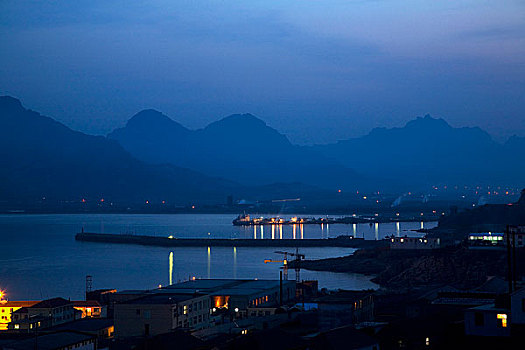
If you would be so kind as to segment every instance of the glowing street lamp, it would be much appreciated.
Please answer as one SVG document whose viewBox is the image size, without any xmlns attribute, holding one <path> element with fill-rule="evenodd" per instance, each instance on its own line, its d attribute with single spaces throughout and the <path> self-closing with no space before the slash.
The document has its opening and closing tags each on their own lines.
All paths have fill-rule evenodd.
<svg viewBox="0 0 525 350">
<path fill-rule="evenodd" d="M 4 298 L 5 294 L 5 292 L 1 290 L 0 291 L 0 301 Z"/>
</svg>

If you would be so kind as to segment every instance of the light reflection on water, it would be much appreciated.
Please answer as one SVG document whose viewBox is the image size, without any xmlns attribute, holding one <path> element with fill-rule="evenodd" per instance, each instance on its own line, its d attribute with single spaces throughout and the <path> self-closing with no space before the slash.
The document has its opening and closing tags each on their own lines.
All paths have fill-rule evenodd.
<svg viewBox="0 0 525 350">
<path fill-rule="evenodd" d="M 94 288 L 105 288 L 130 289 L 151 288 L 195 276 L 205 278 L 278 278 L 280 264 L 264 264 L 264 259 L 280 259 L 273 248 L 225 247 L 179 248 L 175 249 L 129 245 L 101 244 L 74 241 L 74 236 L 83 226 L 86 232 L 127 233 L 180 237 L 241 238 L 252 238 L 263 239 L 294 238 L 299 239 L 335 237 L 341 235 L 350 235 L 372 239 L 394 234 L 413 234 L 410 230 L 419 228 L 421 223 L 380 224 L 375 227 L 367 225 L 299 225 L 295 227 L 287 225 L 255 227 L 234 227 L 231 223 L 235 215 L 209 214 L 147 215 L 103 214 L 71 214 L 67 215 L 0 215 L 0 289 L 6 289 L 12 300 L 45 298 L 59 296 L 77 299 L 83 298 L 86 274 L 93 275 Z M 322 272 L 301 271 L 302 279 L 319 279 L 321 286 L 332 288 L 361 289 L 375 286 L 365 276 Z M 305 248 L 300 250 L 309 259 L 344 256 L 352 253 L 354 249 L 342 248 Z M 294 278 L 292 271 L 289 278 Z"/>
</svg>

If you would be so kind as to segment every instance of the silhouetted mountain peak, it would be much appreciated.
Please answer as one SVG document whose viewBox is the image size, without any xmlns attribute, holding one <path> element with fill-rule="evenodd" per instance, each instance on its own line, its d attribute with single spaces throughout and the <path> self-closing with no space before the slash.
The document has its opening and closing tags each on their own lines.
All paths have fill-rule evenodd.
<svg viewBox="0 0 525 350">
<path fill-rule="evenodd" d="M 263 144 L 272 147 L 279 145 L 291 146 L 290 141 L 276 130 L 267 125 L 264 121 L 250 114 L 234 114 L 212 123 L 202 130 L 205 136 L 213 138 L 218 141 L 226 138 L 230 140 L 236 139 L 239 142 L 244 142 L 245 144 L 258 144 L 258 147 L 263 147 Z"/>
<path fill-rule="evenodd" d="M 185 129 L 181 124 L 173 120 L 159 111 L 152 109 L 147 109 L 141 111 L 133 116 L 127 123 L 127 127 L 141 127 L 164 126 L 168 126 L 172 127 L 175 125 Z"/>
<path fill-rule="evenodd" d="M 224 129 L 239 128 L 269 128 L 265 122 L 251 114 L 247 113 L 248 114 L 234 114 L 226 117 L 218 121 L 212 123 L 208 125 L 205 129 L 219 129 L 226 128 Z"/>
<path fill-rule="evenodd" d="M 0 109 L 5 112 L 8 112 L 23 111 L 24 109 L 20 100 L 10 96 L 0 96 Z"/>
<path fill-rule="evenodd" d="M 124 128 L 116 129 L 108 135 L 108 138 L 120 140 L 123 138 L 130 138 L 132 139 L 146 137 L 172 137 L 176 136 L 179 137 L 187 135 L 192 132 L 191 131 L 162 113 L 153 109 L 145 109 L 136 114 L 129 120 Z"/>
<path fill-rule="evenodd" d="M 416 129 L 433 130 L 433 131 L 441 129 L 453 129 L 444 119 L 440 118 L 434 118 L 428 114 L 423 117 L 419 117 L 406 123 L 405 128 L 410 129 Z"/>
</svg>

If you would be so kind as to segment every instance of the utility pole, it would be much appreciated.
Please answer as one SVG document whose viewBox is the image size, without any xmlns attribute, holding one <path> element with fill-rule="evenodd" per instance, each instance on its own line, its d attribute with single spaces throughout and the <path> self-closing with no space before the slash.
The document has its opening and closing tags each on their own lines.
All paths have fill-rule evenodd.
<svg viewBox="0 0 525 350">
<path fill-rule="evenodd" d="M 86 278 L 86 289 L 85 287 L 86 296 L 85 294 L 86 302 L 88 299 L 88 293 L 92 292 L 92 277 L 91 275 L 87 275 Z"/>
<path fill-rule="evenodd" d="M 506 234 L 507 256 L 507 268 L 508 272 L 507 276 L 508 280 L 508 291 L 509 295 L 512 293 L 513 289 L 513 284 L 512 257 L 512 252 L 510 235 L 511 233 L 510 227 L 508 224 L 506 227 Z"/>
<path fill-rule="evenodd" d="M 283 272 L 281 269 L 280 274 L 280 286 L 279 301 L 279 305 L 282 306 L 283 302 Z"/>
</svg>

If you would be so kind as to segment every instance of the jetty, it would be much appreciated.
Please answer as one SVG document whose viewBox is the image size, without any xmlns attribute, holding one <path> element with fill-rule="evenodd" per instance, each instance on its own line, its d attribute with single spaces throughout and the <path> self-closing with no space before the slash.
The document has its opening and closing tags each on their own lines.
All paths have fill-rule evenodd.
<svg viewBox="0 0 525 350">
<path fill-rule="evenodd" d="M 317 239 L 253 239 L 221 238 L 176 238 L 172 236 L 165 237 L 140 235 L 93 233 L 82 232 L 75 235 L 76 241 L 103 243 L 128 244 L 165 247 L 292 247 L 296 248 L 313 247 L 336 247 L 359 248 L 374 248 L 388 245 L 388 242 L 384 240 L 365 240 L 361 238 L 354 238 L 351 236 L 340 236 L 335 238 Z"/>
</svg>

